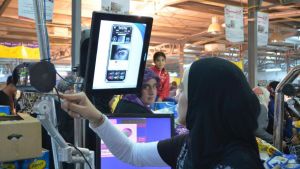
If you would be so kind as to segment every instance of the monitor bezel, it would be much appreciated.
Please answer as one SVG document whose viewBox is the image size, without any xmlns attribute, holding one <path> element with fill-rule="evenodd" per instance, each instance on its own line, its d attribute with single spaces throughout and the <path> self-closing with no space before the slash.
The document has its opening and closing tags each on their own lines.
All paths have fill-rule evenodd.
<svg viewBox="0 0 300 169">
<path fill-rule="evenodd" d="M 97 12 L 93 12 L 92 19 L 89 45 L 86 70 L 85 75 L 85 89 L 86 93 L 93 95 L 102 94 L 118 94 L 137 93 L 141 88 L 144 71 L 147 59 L 149 43 L 150 41 L 152 26 L 153 18 L 141 16 L 128 15 L 116 14 Z M 139 23 L 146 24 L 143 46 L 141 57 L 140 66 L 137 83 L 137 86 L 134 88 L 123 88 L 101 89 L 93 89 L 94 75 L 95 71 L 95 67 L 97 56 L 98 46 L 98 42 L 100 30 L 100 24 L 102 20 L 116 21 L 125 22 Z"/>
<path fill-rule="evenodd" d="M 145 113 L 141 114 L 133 113 L 129 114 L 123 113 L 117 113 L 115 114 L 107 114 L 106 116 L 109 118 L 169 118 L 170 120 L 170 125 L 171 137 L 175 136 L 174 115 L 172 114 L 147 114 Z M 94 166 L 98 169 L 101 169 L 101 152 L 100 148 L 101 142 L 101 138 L 99 137 L 98 136 L 96 140 L 97 144 L 96 142 L 95 162 L 96 166 Z"/>
</svg>

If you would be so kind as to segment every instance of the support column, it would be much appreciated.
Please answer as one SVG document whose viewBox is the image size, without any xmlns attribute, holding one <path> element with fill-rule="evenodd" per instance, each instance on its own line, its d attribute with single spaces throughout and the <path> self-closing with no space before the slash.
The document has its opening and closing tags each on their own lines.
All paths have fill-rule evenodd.
<svg viewBox="0 0 300 169">
<path fill-rule="evenodd" d="M 183 66 L 184 64 L 184 44 L 179 44 L 179 74 L 180 78 L 182 78 L 184 70 Z"/>
<path fill-rule="evenodd" d="M 287 51 L 285 55 L 286 71 L 288 73 L 290 69 L 290 60 L 289 55 L 290 57 L 290 51 Z"/>
<path fill-rule="evenodd" d="M 72 0 L 72 56 L 71 54 L 72 60 L 72 68 L 76 67 L 79 65 L 80 57 L 80 49 L 81 31 L 81 0 Z"/>
<path fill-rule="evenodd" d="M 72 56 L 71 54 L 72 60 L 71 58 L 72 64 L 72 70 L 74 70 L 78 71 L 77 67 L 78 67 L 80 59 L 80 49 L 81 29 L 81 0 L 72 0 Z M 74 119 L 74 145 L 77 147 L 84 147 L 83 145 L 83 141 L 84 137 L 83 134 L 83 130 L 85 126 L 83 126 L 83 120 L 81 119 Z M 77 169 L 81 169 L 83 168 L 83 164 L 77 163 L 76 162 L 75 168 Z M 77 79 L 76 82 L 78 81 Z"/>
<path fill-rule="evenodd" d="M 251 87 L 252 88 L 256 86 L 257 84 L 256 73 L 257 75 L 257 19 L 258 1 L 260 0 L 248 0 L 248 9 L 249 7 L 248 14 L 248 80 Z"/>
</svg>

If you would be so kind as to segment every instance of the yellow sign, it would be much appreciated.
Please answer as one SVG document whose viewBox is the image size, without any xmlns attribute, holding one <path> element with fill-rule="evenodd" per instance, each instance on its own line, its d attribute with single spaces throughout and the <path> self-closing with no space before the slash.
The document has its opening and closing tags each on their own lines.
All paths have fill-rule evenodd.
<svg viewBox="0 0 300 169">
<path fill-rule="evenodd" d="M 46 166 L 46 162 L 43 160 L 38 160 L 34 161 L 34 162 L 30 164 L 29 169 L 44 169 Z"/>
<path fill-rule="evenodd" d="M 237 66 L 243 71 L 243 60 L 239 60 L 241 61 L 232 61 L 232 63 L 233 63 Z"/>
<path fill-rule="evenodd" d="M 3 169 L 16 169 L 16 166 L 13 164 L 2 164 L 1 166 L 0 164 L 0 168 Z"/>
<path fill-rule="evenodd" d="M 40 59 L 40 55 L 39 48 L 37 47 L 33 48 L 24 46 L 15 46 L 11 47 L 3 45 L 0 45 L 0 58 L 13 59 L 25 59 L 34 60 L 38 60 Z"/>
</svg>

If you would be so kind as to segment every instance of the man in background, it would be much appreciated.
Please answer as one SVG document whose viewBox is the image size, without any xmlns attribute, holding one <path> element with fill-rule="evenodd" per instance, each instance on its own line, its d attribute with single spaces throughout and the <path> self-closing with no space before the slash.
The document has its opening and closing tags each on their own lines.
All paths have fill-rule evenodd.
<svg viewBox="0 0 300 169">
<path fill-rule="evenodd" d="M 10 110 L 11 114 L 15 115 L 16 114 L 14 102 L 14 98 L 16 94 L 17 90 L 16 85 L 11 75 L 7 78 L 6 85 L 0 92 L 0 105 L 5 105 L 10 107 Z"/>
</svg>

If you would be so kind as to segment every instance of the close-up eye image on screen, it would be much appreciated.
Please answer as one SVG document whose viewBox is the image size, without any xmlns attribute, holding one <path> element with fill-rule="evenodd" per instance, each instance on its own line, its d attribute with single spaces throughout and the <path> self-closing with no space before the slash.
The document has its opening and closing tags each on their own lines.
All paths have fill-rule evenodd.
<svg viewBox="0 0 300 169">
<path fill-rule="evenodd" d="M 113 44 L 115 45 L 112 45 L 111 53 L 111 57 L 110 60 L 128 60 L 130 50 L 129 52 L 129 50 L 128 45 L 119 45 Z"/>
</svg>

